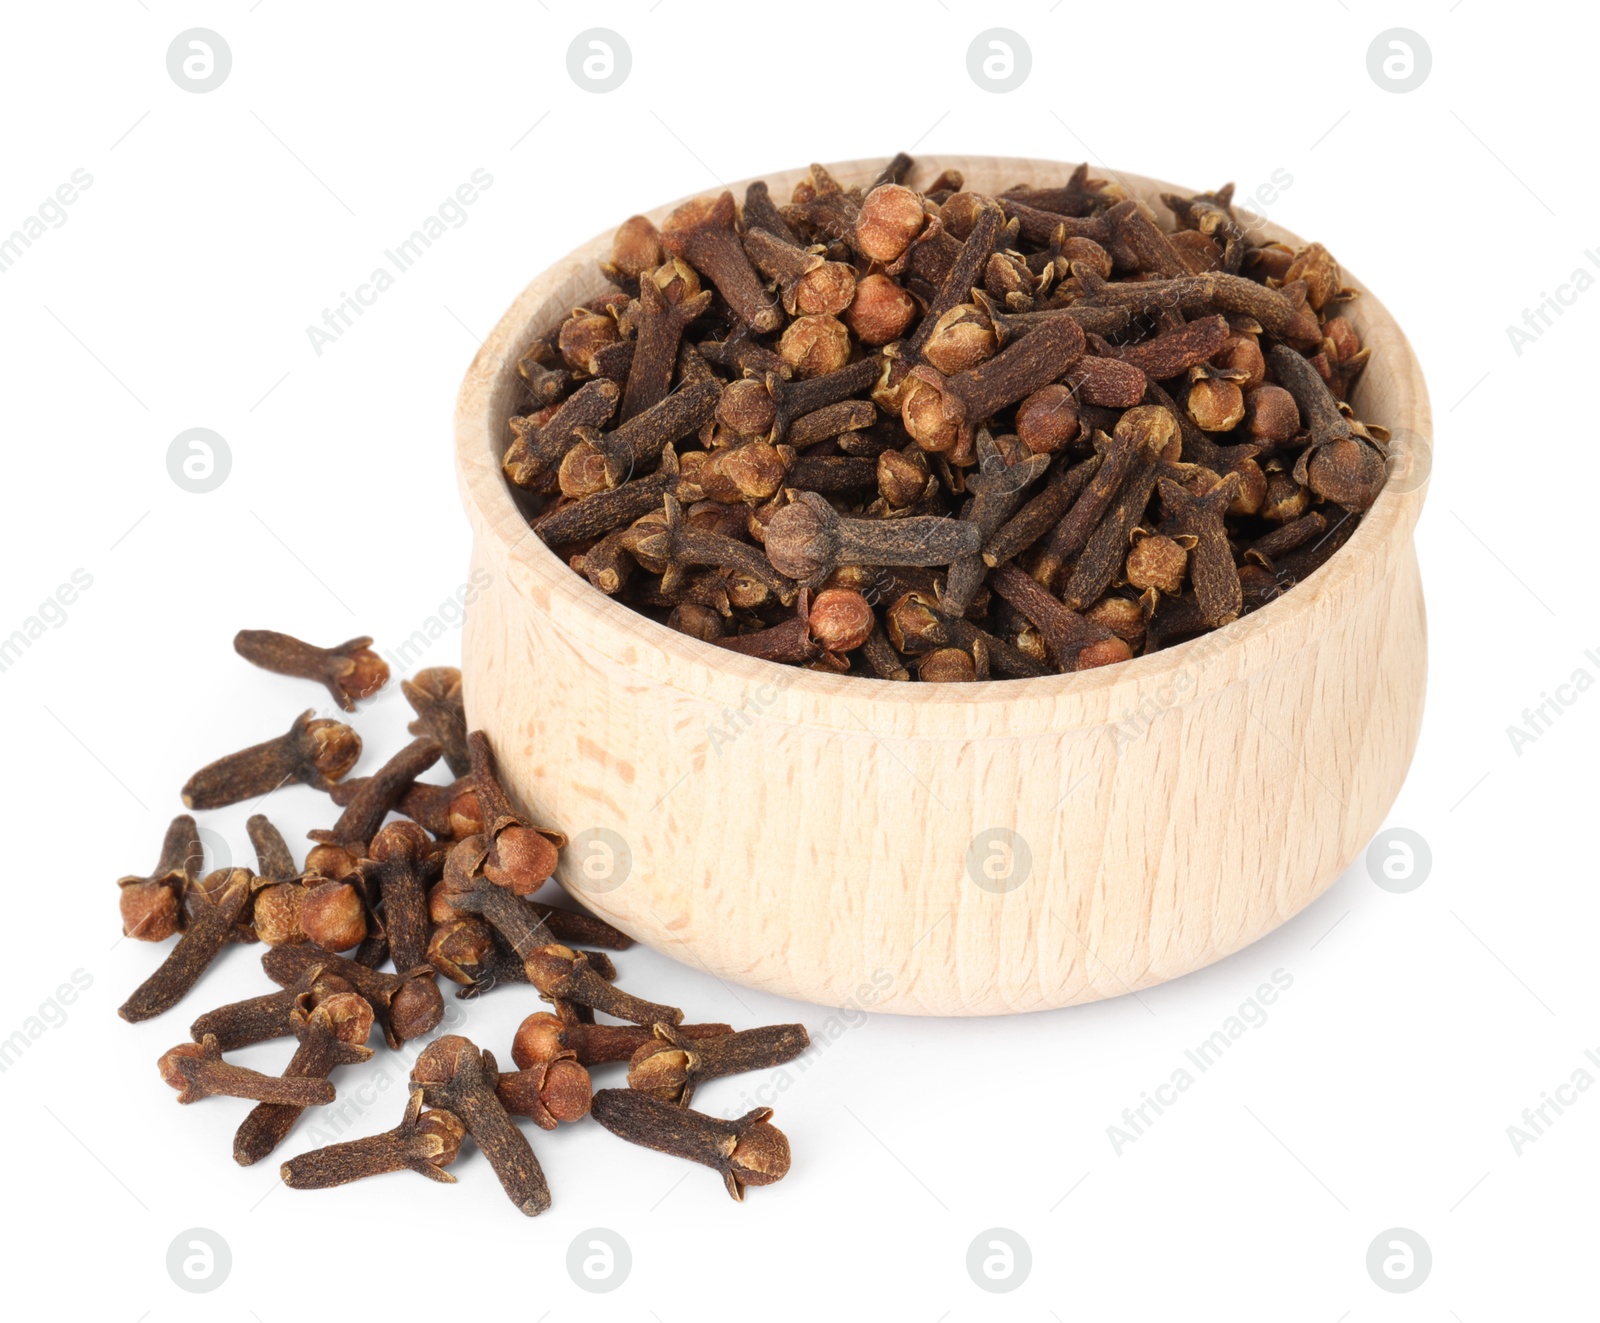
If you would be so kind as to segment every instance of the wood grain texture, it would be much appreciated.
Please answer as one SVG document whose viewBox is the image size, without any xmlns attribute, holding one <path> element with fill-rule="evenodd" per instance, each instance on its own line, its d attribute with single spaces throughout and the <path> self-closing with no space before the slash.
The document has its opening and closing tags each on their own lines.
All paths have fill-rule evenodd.
<svg viewBox="0 0 1600 1323">
<path fill-rule="evenodd" d="M 863 1004 L 906 1014 L 995 1014 L 1062 1006 L 1132 992 L 1203 967 L 1261 937 L 1315 899 L 1364 848 L 1393 801 L 1409 764 L 1421 719 L 1426 665 L 1425 613 L 1412 538 L 1431 458 L 1431 418 L 1423 376 L 1402 330 L 1368 292 L 1348 312 L 1374 356 L 1352 395 L 1358 416 L 1395 432 L 1390 482 L 1349 543 L 1319 572 L 1271 605 L 1209 636 L 1124 664 L 1075 675 L 963 685 L 912 685 L 776 667 L 683 637 L 599 594 L 533 536 L 498 470 L 519 388 L 512 367 L 536 334 L 605 287 L 595 263 L 609 251 L 610 230 L 540 274 L 510 308 L 466 372 L 455 421 L 459 483 L 474 533 L 473 565 L 490 583 L 467 610 L 463 664 L 469 721 L 489 731 L 512 789 L 539 820 L 576 836 L 592 827 L 619 832 L 632 856 L 620 885 L 569 849 L 558 879 L 588 906 L 639 939 L 719 978 L 827 1005 Z M 1071 165 L 1022 159 L 947 157 L 919 160 L 913 184 L 954 166 L 980 191 L 1064 181 Z M 993 828 L 1017 834 L 1032 860 L 1025 880 L 1003 893 L 977 885 L 968 861 L 973 840 Z M 1162 215 L 1157 180 L 1115 176 Z M 879 161 L 830 166 L 846 184 L 870 180 Z M 805 170 L 766 175 L 781 199 Z M 1298 245 L 1297 237 L 1264 222 L 1267 236 Z"/>
</svg>

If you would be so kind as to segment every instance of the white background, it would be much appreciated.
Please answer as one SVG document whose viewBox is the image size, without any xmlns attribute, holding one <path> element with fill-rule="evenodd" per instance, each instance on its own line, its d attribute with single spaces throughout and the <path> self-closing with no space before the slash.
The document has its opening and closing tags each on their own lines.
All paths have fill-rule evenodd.
<svg viewBox="0 0 1600 1323">
<path fill-rule="evenodd" d="M 6 488 L 0 637 L 81 569 L 93 583 L 0 679 L 7 759 L 8 921 L 0 1032 L 29 1038 L 0 1076 L 7 1160 L 7 1312 L 119 1319 L 295 1319 L 317 1300 L 407 1317 L 780 1318 L 1460 1320 L 1591 1317 L 1600 1088 L 1587 1091 L 1519 1154 L 1506 1129 L 1598 1054 L 1593 750 L 1600 697 L 1587 690 L 1519 754 L 1506 730 L 1580 668 L 1600 679 L 1591 483 L 1597 293 L 1588 292 L 1518 355 L 1505 329 L 1579 267 L 1600 275 L 1600 190 L 1591 167 L 1596 20 L 1575 6 L 1327 1 L 1267 7 L 1037 3 L 375 5 L 112 0 L 6 6 L 0 47 L 0 234 L 10 233 L 80 167 L 94 182 L 0 279 Z M 316 640 L 410 635 L 464 584 L 468 541 L 451 474 L 449 416 L 461 371 L 508 301 L 546 263 L 637 209 L 760 171 L 904 149 L 1038 155 L 1246 192 L 1287 169 L 1273 219 L 1327 243 L 1400 317 L 1426 367 L 1439 423 L 1431 494 L 1417 535 L 1430 608 L 1432 671 L 1423 739 L 1389 822 L 1423 834 L 1432 874 L 1409 895 L 1381 891 L 1359 860 L 1316 905 L 1252 948 L 1182 981 L 1094 1006 L 1001 1021 L 832 1020 L 826 1011 L 728 987 L 640 948 L 619 959 L 627 985 L 709 1020 L 804 1020 L 821 1043 L 776 1104 L 796 1157 L 791 1177 L 735 1206 L 712 1173 L 626 1146 L 591 1124 L 531 1136 L 556 1192 L 553 1211 L 531 1223 L 511 1210 L 476 1151 L 450 1189 L 404 1175 L 320 1195 L 282 1189 L 272 1161 L 241 1170 L 228 1157 L 243 1103 L 176 1106 L 153 1065 L 198 1010 L 263 988 L 255 951 L 234 948 L 176 1012 L 134 1028 L 113 1013 L 160 952 L 118 937 L 114 878 L 148 869 L 188 772 L 217 754 L 274 733 L 319 691 L 251 671 L 228 646 L 238 627 L 283 628 Z M 479 167 L 494 181 L 454 229 L 320 357 L 305 331 Z M 1120 1155 L 1106 1133 L 1278 969 L 1294 980 L 1257 1026 Z M 1411 1228 L 1432 1246 L 1432 1276 L 1411 1295 L 1381 1292 L 1364 1268 L 1368 1243 L 1389 1227 Z M 596 24 L 624 34 L 634 68 L 613 94 L 580 91 L 565 69 L 569 41 Z M 997 24 L 1026 37 L 1034 68 L 1019 91 L 988 94 L 967 76 L 968 43 Z M 626 1238 L 634 1268 L 612 1295 L 581 1293 L 564 1268 L 569 1243 L 593 1226 Z M 1032 1274 L 1013 1294 L 980 1292 L 965 1269 L 973 1237 L 998 1225 L 1030 1243 Z M 186 1295 L 168 1278 L 167 1246 L 192 1226 L 226 1239 L 232 1274 L 213 1295 Z M 194 25 L 223 34 L 234 64 L 222 87 L 196 96 L 168 77 L 168 43 Z M 1396 25 L 1424 35 L 1434 68 L 1419 90 L 1397 96 L 1368 77 L 1368 44 Z M 228 481 L 198 496 L 168 478 L 167 445 L 191 426 L 217 430 L 232 451 Z M 350 1133 L 389 1129 L 402 1109 L 404 1068 L 383 1051 L 339 1087 L 364 1107 Z M 503 1055 L 532 995 L 503 992 L 472 1008 L 466 1031 Z M 360 714 L 369 768 L 405 741 L 403 703 L 392 693 Z M 270 806 L 292 840 L 329 819 L 325 799 L 297 788 Z M 759 1081 L 735 1078 L 703 1091 L 706 1111 L 737 1112 Z M 204 819 L 240 854 L 244 808 Z M 31 1020 L 76 970 L 87 991 Z M 241 1058 L 275 1072 L 286 1049 L 271 1043 Z M 454 630 L 423 661 L 457 660 Z"/>
</svg>

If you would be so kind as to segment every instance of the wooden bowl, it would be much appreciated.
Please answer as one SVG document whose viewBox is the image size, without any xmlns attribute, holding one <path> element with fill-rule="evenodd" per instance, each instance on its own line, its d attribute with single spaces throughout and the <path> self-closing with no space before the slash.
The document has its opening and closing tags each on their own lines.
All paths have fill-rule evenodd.
<svg viewBox="0 0 1600 1323">
<path fill-rule="evenodd" d="M 725 980 L 815 1002 L 919 1014 L 994 1014 L 1064 1006 L 1137 990 L 1197 970 L 1261 937 L 1314 900 L 1367 845 L 1397 793 L 1417 740 L 1425 681 L 1425 611 L 1412 537 L 1427 482 L 1431 421 L 1423 375 L 1404 335 L 1380 302 L 1364 292 L 1348 312 L 1373 355 L 1352 396 L 1357 415 L 1394 431 L 1390 481 L 1345 548 L 1283 598 L 1211 635 L 1127 663 L 1073 675 L 971 684 L 907 684 L 775 666 L 681 636 L 599 593 L 532 534 L 498 467 L 520 392 L 513 366 L 538 333 L 605 288 L 596 261 L 609 253 L 610 228 L 533 279 L 501 320 L 465 374 L 455 420 L 459 484 L 474 533 L 473 584 L 462 649 L 469 721 L 489 732 L 509 785 L 539 821 L 571 834 L 558 880 L 589 907 L 640 940 Z M 964 157 L 919 160 L 913 183 L 953 166 L 979 191 L 1064 181 L 1071 167 L 1057 162 Z M 871 179 L 878 161 L 830 166 L 847 186 Z M 1117 177 L 1164 216 L 1157 180 Z M 805 170 L 766 175 L 781 200 Z M 1266 223 L 1266 235 L 1299 246 L 1297 237 Z"/>
</svg>

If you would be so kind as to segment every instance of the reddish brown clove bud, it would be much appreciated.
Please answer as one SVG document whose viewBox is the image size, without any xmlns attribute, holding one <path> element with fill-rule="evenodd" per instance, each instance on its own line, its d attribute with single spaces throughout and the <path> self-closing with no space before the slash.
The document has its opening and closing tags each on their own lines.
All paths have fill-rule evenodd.
<svg viewBox="0 0 1600 1323">
<path fill-rule="evenodd" d="M 280 1176 L 286 1186 L 297 1189 L 329 1188 L 374 1175 L 404 1170 L 413 1171 L 443 1183 L 454 1183 L 457 1178 L 441 1169 L 455 1162 L 467 1130 L 454 1114 L 442 1109 L 422 1110 L 423 1090 L 413 1090 L 402 1123 L 391 1132 L 319 1148 L 293 1158 L 280 1167 Z"/>
<path fill-rule="evenodd" d="M 316 680 L 324 685 L 337 704 L 345 711 L 354 711 L 357 699 L 369 697 L 387 684 L 390 673 L 387 663 L 371 649 L 372 638 L 364 636 L 352 639 L 328 649 L 319 648 L 288 635 L 266 630 L 243 630 L 234 637 L 234 648 L 238 654 L 259 667 L 278 674 Z"/>
<path fill-rule="evenodd" d="M 182 788 L 183 803 L 189 808 L 212 809 L 263 796 L 285 784 L 304 783 L 325 791 L 348 772 L 360 756 L 361 740 L 354 730 L 338 721 L 314 718 L 311 709 L 300 715 L 284 735 L 222 758 L 197 771 Z"/>
</svg>

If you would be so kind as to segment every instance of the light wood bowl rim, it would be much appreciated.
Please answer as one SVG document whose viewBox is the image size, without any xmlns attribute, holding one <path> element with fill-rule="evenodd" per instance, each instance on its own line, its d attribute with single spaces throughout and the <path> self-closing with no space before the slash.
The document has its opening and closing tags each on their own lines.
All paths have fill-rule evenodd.
<svg viewBox="0 0 1600 1323">
<path fill-rule="evenodd" d="M 1102 723 L 1159 693 L 1167 706 L 1177 683 L 1184 703 L 1233 684 L 1313 642 L 1335 624 L 1345 605 L 1373 588 L 1384 576 L 1375 570 L 1391 549 L 1410 538 L 1426 493 L 1426 476 L 1409 486 L 1390 481 L 1348 542 L 1321 569 L 1280 598 L 1216 632 L 1129 662 L 1074 674 L 962 684 L 924 685 L 818 672 L 759 661 L 689 638 L 599 592 L 533 534 L 500 470 L 516 362 L 533 339 L 573 305 L 608 287 L 595 264 L 608 253 L 614 225 L 546 268 L 524 288 L 476 353 L 460 387 L 454 421 L 457 472 L 462 498 L 477 536 L 490 535 L 553 624 L 623 668 L 710 703 L 738 710 L 754 689 L 774 688 L 781 698 L 772 708 L 784 721 L 852 731 L 886 730 L 898 735 L 962 740 L 1016 734 L 1037 717 L 1054 729 Z M 1345 282 L 1362 293 L 1346 312 L 1374 354 L 1352 396 L 1359 417 L 1392 429 L 1408 465 L 1431 463 L 1431 412 L 1421 367 L 1404 333 L 1384 305 L 1346 269 Z M 1006 157 L 933 156 L 918 159 L 912 179 L 926 183 L 946 167 L 963 170 L 969 187 L 995 192 L 1018 182 L 1061 183 L 1073 168 L 1070 163 Z M 1159 191 L 1195 191 L 1136 175 L 1097 169 L 1157 207 Z M 869 181 L 882 166 L 882 157 L 827 166 L 847 186 Z M 1377 380 L 1392 381 L 1384 417 L 1362 414 L 1361 402 Z M 784 197 L 809 167 L 764 173 L 775 196 Z M 1235 208 L 1271 238 L 1298 248 L 1304 241 L 1282 227 Z M 714 190 L 702 190 L 644 213 L 659 223 L 680 202 Z M 741 200 L 747 179 L 728 185 Z"/>
</svg>

